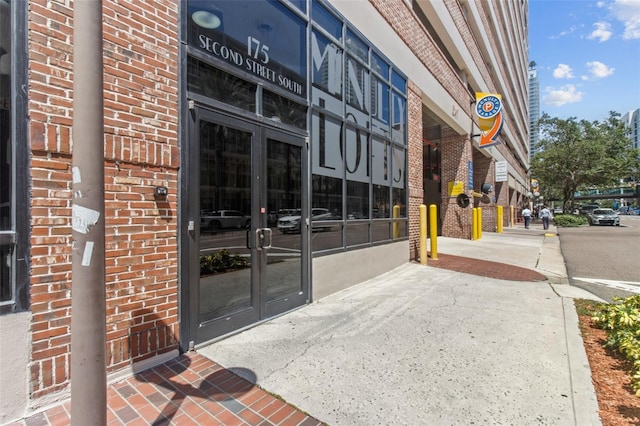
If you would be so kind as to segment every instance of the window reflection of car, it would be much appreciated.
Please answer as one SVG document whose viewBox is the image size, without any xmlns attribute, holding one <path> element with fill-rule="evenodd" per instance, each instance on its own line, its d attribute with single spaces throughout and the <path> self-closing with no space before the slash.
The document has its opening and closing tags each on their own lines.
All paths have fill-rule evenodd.
<svg viewBox="0 0 640 426">
<path fill-rule="evenodd" d="M 241 229 L 250 227 L 250 217 L 243 214 L 239 211 L 235 210 L 219 210 L 208 212 L 206 211 L 202 213 L 200 219 L 201 229 L 215 230 L 222 229 Z"/>
<path fill-rule="evenodd" d="M 607 209 L 594 209 L 589 215 L 589 221 L 590 225 L 611 225 L 620 226 L 620 219 L 617 213 L 612 209 L 605 208 Z"/>
<path fill-rule="evenodd" d="M 300 209 L 279 209 L 277 212 L 273 211 L 268 214 L 268 222 L 270 226 L 273 225 L 277 225 L 278 220 L 283 217 L 288 216 L 296 215 L 297 213 L 299 216 Z"/>
<path fill-rule="evenodd" d="M 335 215 L 325 208 L 312 208 L 311 214 L 312 230 L 316 231 L 328 229 L 331 226 L 313 223 L 315 222 L 331 220 L 341 220 L 340 216 Z M 297 214 L 282 217 L 278 219 L 277 228 L 283 233 L 295 232 L 298 233 L 301 231 L 301 214 L 299 210 L 295 212 Z"/>
</svg>

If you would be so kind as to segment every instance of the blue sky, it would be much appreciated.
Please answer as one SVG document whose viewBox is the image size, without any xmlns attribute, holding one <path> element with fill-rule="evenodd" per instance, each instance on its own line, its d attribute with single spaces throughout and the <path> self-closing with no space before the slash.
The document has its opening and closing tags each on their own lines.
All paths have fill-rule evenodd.
<svg viewBox="0 0 640 426">
<path fill-rule="evenodd" d="M 590 121 L 606 119 L 612 110 L 622 114 L 640 107 L 640 0 L 608 0 L 602 1 L 580 0 L 529 0 L 529 61 L 535 61 L 540 85 L 540 111 L 561 119 L 573 117 Z"/>
</svg>

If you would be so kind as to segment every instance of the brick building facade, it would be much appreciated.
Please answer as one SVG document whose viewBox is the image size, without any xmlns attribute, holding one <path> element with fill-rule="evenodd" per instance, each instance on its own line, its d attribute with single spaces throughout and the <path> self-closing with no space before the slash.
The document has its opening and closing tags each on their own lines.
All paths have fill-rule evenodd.
<svg viewBox="0 0 640 426">
<path fill-rule="evenodd" d="M 272 172 L 281 159 L 252 145 L 259 158 L 248 156 L 249 190 L 233 195 L 220 184 L 214 195 L 251 219 L 246 232 L 247 252 L 237 250 L 261 279 L 233 277 L 235 288 L 247 279 L 254 299 L 265 297 L 280 287 L 262 288 L 277 269 L 251 246 L 253 235 L 272 238 L 275 246 L 289 237 L 302 247 L 294 260 L 283 256 L 280 265 L 295 264 L 300 306 L 419 257 L 419 205 L 437 199 L 439 235 L 471 239 L 471 207 L 482 207 L 484 232 L 497 230 L 497 205 L 505 208 L 504 226 L 510 225 L 509 209 L 526 201 L 528 191 L 527 2 L 392 0 L 347 1 L 311 0 L 264 2 L 266 20 L 258 28 L 267 32 L 282 26 L 313 38 L 299 40 L 300 72 L 281 70 L 279 86 L 267 53 L 275 57 L 282 48 L 276 36 L 266 34 L 255 56 L 254 71 L 233 67 L 243 50 L 214 40 L 223 30 L 229 38 L 233 25 L 208 28 L 193 41 L 192 0 L 118 2 L 103 0 L 106 347 L 106 370 L 110 380 L 150 366 L 232 331 L 218 327 L 216 320 L 203 306 L 206 279 L 225 285 L 222 278 L 203 278 L 200 262 L 217 246 L 204 246 L 219 237 L 245 239 L 245 230 L 204 229 L 204 183 L 216 168 L 205 169 L 206 137 L 240 145 L 244 133 L 268 145 L 274 139 L 301 163 L 288 176 L 300 176 L 300 189 L 275 198 L 271 187 L 261 188 L 254 177 Z M 2 1 L 0 46 L 11 54 L 0 58 L 3 103 L 12 114 L 3 115 L 2 141 L 14 153 L 1 164 L 4 186 L 1 239 L 3 298 L 0 307 L 1 389 L 0 422 L 12 420 L 69 396 L 71 347 L 73 148 L 73 1 L 61 0 Z M 505 122 L 497 145 L 480 149 L 474 106 L 475 92 L 500 93 L 503 99 Z M 300 223 L 311 216 L 320 199 L 332 199 L 334 214 L 319 233 L 309 225 L 298 234 L 276 233 L 276 221 L 267 223 L 267 213 L 297 206 Z M 197 76 L 209 81 L 224 77 L 255 90 L 256 110 L 219 98 Z M 343 175 L 323 174 L 315 145 L 331 142 L 330 131 L 340 132 Z M 255 305 L 256 316 L 236 322 L 236 330 L 293 308 L 276 297 Z M 270 98 L 302 113 L 302 125 L 268 117 Z M 461 207 L 448 191 L 449 182 L 464 181 L 464 192 L 473 200 L 470 207 Z M 353 170 L 348 155 L 363 157 L 370 168 L 365 174 Z M 508 180 L 496 182 L 495 162 L 508 163 Z M 236 184 L 242 183 L 242 157 L 237 164 Z M 168 188 L 166 199 L 154 196 L 157 187 Z M 342 195 L 321 190 L 332 182 Z M 238 152 L 223 154 L 227 168 Z M 494 186 L 490 194 L 479 193 L 483 183 Z M 197 42 L 211 36 L 209 52 Z M 343 79 L 336 86 L 326 75 L 333 73 Z M 376 169 L 383 164 L 378 153 L 384 153 L 384 175 Z M 367 154 L 348 146 L 354 140 Z M 427 144 L 431 170 L 427 178 Z M 360 95 L 372 99 L 359 105 Z"/>
</svg>

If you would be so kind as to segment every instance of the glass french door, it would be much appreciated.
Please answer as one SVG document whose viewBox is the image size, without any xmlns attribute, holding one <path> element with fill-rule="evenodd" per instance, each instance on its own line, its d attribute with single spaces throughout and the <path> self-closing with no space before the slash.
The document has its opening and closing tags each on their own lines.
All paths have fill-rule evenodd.
<svg viewBox="0 0 640 426">
<path fill-rule="evenodd" d="M 277 229 L 279 212 L 297 213 L 301 219 L 306 212 L 303 201 L 306 197 L 306 162 L 304 138 L 249 122 L 197 108 L 191 132 L 189 182 L 185 190 L 189 198 L 189 219 L 187 227 L 190 231 L 189 249 L 189 328 L 190 340 L 198 344 L 241 329 L 304 304 L 308 300 L 307 269 L 307 237 L 304 227 L 298 233 L 281 233 Z"/>
</svg>

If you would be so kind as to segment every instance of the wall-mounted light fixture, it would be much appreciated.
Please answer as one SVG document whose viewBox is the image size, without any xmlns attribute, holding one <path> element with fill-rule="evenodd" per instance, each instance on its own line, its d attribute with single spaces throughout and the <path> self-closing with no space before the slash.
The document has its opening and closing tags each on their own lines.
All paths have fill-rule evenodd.
<svg viewBox="0 0 640 426">
<path fill-rule="evenodd" d="M 158 186 L 154 188 L 154 197 L 158 199 L 166 199 L 167 195 L 168 195 L 168 191 L 167 187 L 162 186 Z"/>
</svg>

